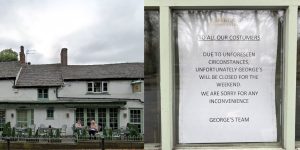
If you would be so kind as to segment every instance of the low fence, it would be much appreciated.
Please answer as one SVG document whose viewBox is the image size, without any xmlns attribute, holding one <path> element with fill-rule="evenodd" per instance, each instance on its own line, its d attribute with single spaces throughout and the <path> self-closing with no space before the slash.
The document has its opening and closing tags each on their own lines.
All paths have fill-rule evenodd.
<svg viewBox="0 0 300 150">
<path fill-rule="evenodd" d="M 85 142 L 89 142 L 87 141 L 93 142 L 97 142 L 102 140 L 109 141 L 120 141 L 127 142 L 125 141 L 132 142 L 143 142 L 143 140 L 144 140 L 142 136 L 125 136 L 111 137 L 97 136 L 93 137 L 87 136 L 67 136 L 58 138 L 54 137 L 0 137 L 0 141 L 3 142 L 7 142 L 8 140 L 11 142 L 16 142 L 35 143 L 68 143 Z"/>
<path fill-rule="evenodd" d="M 107 137 L 101 136 L 97 136 L 93 137 L 87 136 L 76 136 L 75 138 L 76 142 L 85 141 L 97 140 L 101 140 L 104 139 L 106 141 L 128 141 L 132 142 L 136 141 L 139 142 L 143 142 L 144 139 L 143 136 L 109 136 L 111 137 L 105 136 Z"/>
</svg>

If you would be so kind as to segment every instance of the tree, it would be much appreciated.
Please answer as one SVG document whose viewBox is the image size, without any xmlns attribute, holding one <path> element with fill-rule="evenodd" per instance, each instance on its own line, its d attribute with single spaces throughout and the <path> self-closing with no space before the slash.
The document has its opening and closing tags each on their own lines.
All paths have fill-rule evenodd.
<svg viewBox="0 0 300 150">
<path fill-rule="evenodd" d="M 17 52 L 13 51 L 10 47 L 10 49 L 5 49 L 0 52 L 0 62 L 5 62 L 14 61 L 18 61 L 18 56 Z"/>
</svg>

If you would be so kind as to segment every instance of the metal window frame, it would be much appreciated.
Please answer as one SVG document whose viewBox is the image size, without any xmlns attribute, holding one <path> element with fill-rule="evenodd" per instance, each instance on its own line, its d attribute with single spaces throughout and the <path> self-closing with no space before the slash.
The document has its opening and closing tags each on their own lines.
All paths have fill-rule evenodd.
<svg viewBox="0 0 300 150">
<path fill-rule="evenodd" d="M 175 93 L 174 86 L 175 79 L 174 78 L 174 53 L 171 40 L 172 39 L 171 26 L 171 10 L 176 9 L 235 9 L 284 9 L 286 12 L 284 33 L 283 37 L 284 41 L 284 47 L 285 51 L 284 58 L 283 97 L 283 108 L 282 145 L 277 146 L 248 144 L 242 143 L 224 147 L 221 149 L 259 149 L 263 150 L 272 149 L 279 149 L 294 150 L 296 146 L 295 137 L 295 129 L 296 83 L 297 51 L 297 32 L 298 6 L 300 5 L 300 1 L 294 0 L 217 0 L 144 0 L 145 9 L 157 9 L 160 13 L 160 80 L 161 102 L 161 149 L 165 150 L 178 149 L 206 149 L 219 148 L 221 146 L 201 146 L 187 147 L 183 146 L 179 148 L 175 146 L 174 132 L 175 133 L 174 105 L 173 101 Z"/>
</svg>

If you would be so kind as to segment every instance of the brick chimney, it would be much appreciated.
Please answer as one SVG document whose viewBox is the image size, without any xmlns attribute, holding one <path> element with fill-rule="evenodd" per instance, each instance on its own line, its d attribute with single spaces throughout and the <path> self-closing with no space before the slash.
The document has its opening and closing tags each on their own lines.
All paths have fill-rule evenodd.
<svg viewBox="0 0 300 150">
<path fill-rule="evenodd" d="M 19 54 L 20 58 L 20 62 L 21 64 L 25 64 L 25 59 L 24 46 L 20 46 L 20 53 Z"/>
<path fill-rule="evenodd" d="M 61 65 L 66 66 L 68 65 L 68 59 L 67 52 L 67 48 L 62 48 L 61 52 L 60 56 L 61 54 Z"/>
</svg>

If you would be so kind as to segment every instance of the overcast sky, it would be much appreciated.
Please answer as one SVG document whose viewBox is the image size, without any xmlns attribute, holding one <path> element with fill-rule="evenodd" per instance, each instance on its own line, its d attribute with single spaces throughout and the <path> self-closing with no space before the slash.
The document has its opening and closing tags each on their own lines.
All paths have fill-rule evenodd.
<svg viewBox="0 0 300 150">
<path fill-rule="evenodd" d="M 109 63 L 132 62 L 143 62 L 144 58 L 144 38 L 143 19 L 144 15 L 143 10 L 143 0 L 0 0 L 0 50 L 10 48 L 19 53 L 19 46 L 24 44 L 25 50 L 35 50 L 30 52 L 31 54 L 26 55 L 27 60 L 34 64 L 39 64 L 56 63 L 60 62 L 60 50 L 64 47 L 68 48 L 68 54 L 69 64 L 96 64 Z"/>
</svg>

